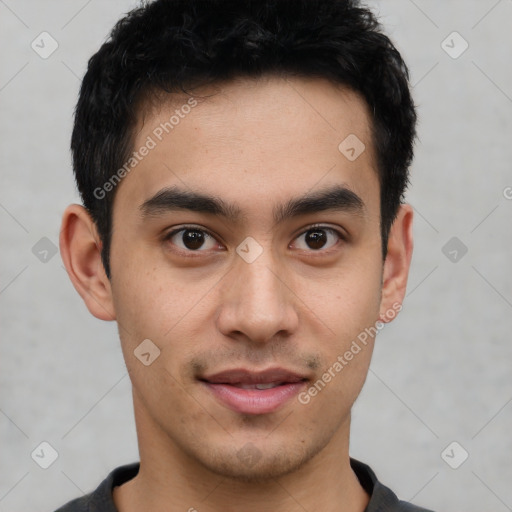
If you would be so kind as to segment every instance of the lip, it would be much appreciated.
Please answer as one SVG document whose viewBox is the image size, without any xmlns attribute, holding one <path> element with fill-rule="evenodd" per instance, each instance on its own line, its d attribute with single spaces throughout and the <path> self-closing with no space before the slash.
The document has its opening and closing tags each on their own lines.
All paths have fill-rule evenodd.
<svg viewBox="0 0 512 512">
<path fill-rule="evenodd" d="M 248 414 L 268 414 L 277 410 L 283 406 L 303 389 L 306 385 L 308 378 L 295 372 L 279 368 L 273 368 L 257 372 L 244 369 L 236 369 L 228 370 L 198 379 L 220 403 L 237 413 Z M 245 389 L 237 386 L 241 385 L 252 386 L 259 384 L 269 384 L 271 383 L 280 383 L 275 387 L 264 389 Z"/>
</svg>

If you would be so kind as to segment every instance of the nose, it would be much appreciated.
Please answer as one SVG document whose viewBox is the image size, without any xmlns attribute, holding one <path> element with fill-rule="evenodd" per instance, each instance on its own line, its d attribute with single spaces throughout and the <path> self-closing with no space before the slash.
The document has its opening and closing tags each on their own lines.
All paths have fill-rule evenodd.
<svg viewBox="0 0 512 512">
<path fill-rule="evenodd" d="M 263 253 L 254 261 L 249 263 L 236 255 L 233 269 L 228 274 L 229 278 L 224 281 L 221 293 L 220 310 L 217 317 L 217 326 L 224 335 L 239 340 L 244 339 L 256 343 L 263 343 L 278 339 L 285 339 L 297 330 L 298 322 L 297 300 L 286 279 L 282 268 L 275 262 L 269 249 L 264 249 Z"/>
</svg>

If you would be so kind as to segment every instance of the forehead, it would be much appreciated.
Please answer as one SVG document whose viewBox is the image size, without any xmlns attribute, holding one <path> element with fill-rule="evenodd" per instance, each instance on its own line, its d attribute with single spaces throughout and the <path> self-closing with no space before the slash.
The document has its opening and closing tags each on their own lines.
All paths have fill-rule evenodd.
<svg viewBox="0 0 512 512">
<path fill-rule="evenodd" d="M 133 149 L 140 154 L 144 153 L 122 181 L 116 194 L 116 202 L 135 207 L 164 187 L 176 185 L 192 190 L 216 195 L 228 201 L 262 213 L 261 204 L 272 201 L 274 205 L 318 188 L 343 183 L 361 196 L 378 194 L 378 179 L 371 133 L 371 121 L 366 103 L 357 93 L 323 79 L 288 78 L 267 76 L 257 79 L 243 78 L 197 90 L 189 96 L 179 95 L 158 96 L 156 100 L 142 105 L 134 135 Z"/>
</svg>

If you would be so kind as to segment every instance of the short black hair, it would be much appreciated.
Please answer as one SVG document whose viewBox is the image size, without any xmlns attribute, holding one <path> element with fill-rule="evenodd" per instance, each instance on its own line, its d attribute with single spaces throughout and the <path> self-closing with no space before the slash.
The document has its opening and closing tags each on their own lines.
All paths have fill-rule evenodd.
<svg viewBox="0 0 512 512">
<path fill-rule="evenodd" d="M 104 187 L 129 159 L 133 149 L 134 129 L 143 101 L 151 95 L 180 92 L 205 85 L 225 82 L 240 77 L 256 77 L 270 75 L 323 78 L 348 87 L 361 95 L 369 107 L 380 184 L 382 252 L 385 259 L 389 231 L 396 216 L 408 183 L 416 129 L 416 110 L 410 93 L 408 70 L 399 52 L 385 34 L 373 12 L 356 0 L 156 0 L 142 4 L 125 15 L 114 27 L 109 38 L 91 58 L 82 83 L 76 108 L 71 144 L 75 177 L 84 206 L 96 224 L 102 245 L 101 255 L 106 274 L 110 278 L 109 252 L 112 233 L 112 214 L 116 187 Z"/>
</svg>

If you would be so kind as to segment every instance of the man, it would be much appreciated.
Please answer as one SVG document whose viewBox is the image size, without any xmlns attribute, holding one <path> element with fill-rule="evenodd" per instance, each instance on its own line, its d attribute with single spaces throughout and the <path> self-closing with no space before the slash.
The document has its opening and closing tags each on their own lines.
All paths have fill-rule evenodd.
<svg viewBox="0 0 512 512">
<path fill-rule="evenodd" d="M 365 381 L 377 332 L 401 311 L 412 251 L 412 208 L 402 202 L 412 156 L 416 117 L 405 64 L 370 12 L 350 0 L 186 0 L 157 0 L 135 10 L 118 22 L 109 39 L 90 60 L 78 100 L 72 142 L 75 176 L 85 206 L 71 205 L 64 212 L 60 241 L 63 260 L 74 285 L 94 317 L 117 321 L 123 352 L 131 380 L 141 463 L 116 469 L 93 493 L 63 506 L 59 511 L 177 511 L 222 512 L 231 510 L 289 512 L 423 511 L 400 500 L 363 464 L 349 457 L 350 410 Z"/>
</svg>

